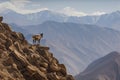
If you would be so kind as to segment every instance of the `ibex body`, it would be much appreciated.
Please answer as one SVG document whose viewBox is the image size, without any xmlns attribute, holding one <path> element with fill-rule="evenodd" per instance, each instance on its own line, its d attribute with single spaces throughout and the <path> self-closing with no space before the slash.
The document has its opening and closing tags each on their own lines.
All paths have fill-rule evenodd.
<svg viewBox="0 0 120 80">
<path fill-rule="evenodd" d="M 43 37 L 43 33 L 37 35 L 33 35 L 32 37 L 33 41 L 33 44 L 37 42 L 36 41 L 40 44 L 41 37 L 42 39 Z"/>
</svg>

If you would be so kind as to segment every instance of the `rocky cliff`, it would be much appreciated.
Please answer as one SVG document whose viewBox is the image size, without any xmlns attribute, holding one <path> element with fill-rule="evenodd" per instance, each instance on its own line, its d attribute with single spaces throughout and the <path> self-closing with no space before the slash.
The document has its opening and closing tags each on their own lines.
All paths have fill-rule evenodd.
<svg viewBox="0 0 120 80">
<path fill-rule="evenodd" d="M 49 52 L 49 47 L 46 47 L 38 45 L 33 45 L 28 43 L 25 39 L 22 33 L 13 31 L 11 29 L 8 25 L 9 24 L 3 23 L 1 22 L 2 20 L 0 22 L 0 80 L 74 80 L 72 76 L 73 75 L 68 75 L 65 67 L 64 64 L 60 64 L 58 60 L 54 57 L 52 53 Z"/>
</svg>

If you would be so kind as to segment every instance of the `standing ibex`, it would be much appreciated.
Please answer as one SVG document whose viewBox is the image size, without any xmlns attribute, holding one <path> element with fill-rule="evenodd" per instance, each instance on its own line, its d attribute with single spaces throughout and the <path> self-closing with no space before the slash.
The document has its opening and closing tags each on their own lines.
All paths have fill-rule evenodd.
<svg viewBox="0 0 120 80">
<path fill-rule="evenodd" d="M 40 45 L 40 42 L 41 38 L 43 38 L 43 33 L 40 34 L 36 35 L 34 35 L 32 36 L 33 42 L 33 44 L 36 43 L 37 40 Z"/>
</svg>

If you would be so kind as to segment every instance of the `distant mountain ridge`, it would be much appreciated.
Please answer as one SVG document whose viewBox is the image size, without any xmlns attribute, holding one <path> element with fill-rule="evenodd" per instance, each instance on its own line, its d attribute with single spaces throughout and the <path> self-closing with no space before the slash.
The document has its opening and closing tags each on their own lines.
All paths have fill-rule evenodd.
<svg viewBox="0 0 120 80">
<path fill-rule="evenodd" d="M 118 52 L 111 52 L 110 54 L 106 55 L 106 56 L 99 59 L 90 64 L 87 68 L 88 69 L 84 69 L 86 70 L 84 71 L 78 75 L 76 76 L 76 80 L 120 80 L 120 53 Z"/>
<path fill-rule="evenodd" d="M 0 13 L 1 17 L 2 16 L 5 18 L 4 21 L 9 23 L 13 23 L 21 26 L 32 25 L 37 25 L 42 23 L 46 21 L 56 21 L 60 22 L 63 21 L 63 20 L 66 16 L 62 14 L 57 13 L 47 10 L 42 11 L 35 13 L 27 14 L 23 14 L 17 13 L 11 10 L 6 11 L 8 12 Z M 12 17 L 12 21 L 11 19 Z"/>
<path fill-rule="evenodd" d="M 119 30 L 120 20 L 120 11 L 113 12 L 108 14 L 105 14 L 97 16 L 84 16 L 80 17 L 74 16 L 69 16 L 59 13 L 48 10 L 44 10 L 39 12 L 28 14 L 20 14 L 15 12 L 11 10 L 8 10 L 8 11 L 1 13 L 0 14 L 0 15 L 5 17 L 5 22 L 12 23 L 22 26 L 33 25 L 37 25 L 47 21 L 65 22 L 69 22 L 83 24 L 91 24 L 100 26 L 107 27 Z M 13 20 L 10 19 L 12 18 Z"/>
<path fill-rule="evenodd" d="M 111 28 L 118 30 L 120 30 L 120 25 L 119 27 L 120 23 L 120 11 L 117 11 L 109 14 L 101 15 L 101 16 L 97 22 L 96 25 L 103 26 Z"/>
</svg>

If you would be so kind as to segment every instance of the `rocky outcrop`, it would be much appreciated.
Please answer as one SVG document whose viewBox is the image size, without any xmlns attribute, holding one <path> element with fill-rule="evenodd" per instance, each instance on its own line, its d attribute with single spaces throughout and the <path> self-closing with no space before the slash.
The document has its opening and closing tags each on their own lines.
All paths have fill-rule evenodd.
<svg viewBox="0 0 120 80">
<path fill-rule="evenodd" d="M 58 60 L 54 57 L 52 53 L 49 52 L 49 47 L 39 46 L 41 45 L 35 45 L 29 44 L 25 38 L 22 33 L 18 32 L 16 32 L 12 31 L 10 27 L 5 23 L 1 23 L 1 16 L 0 18 L 0 52 L 0 80 L 74 80 L 72 76 L 67 74 L 66 68 L 65 68 L 64 64 L 60 64 Z"/>
</svg>

